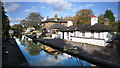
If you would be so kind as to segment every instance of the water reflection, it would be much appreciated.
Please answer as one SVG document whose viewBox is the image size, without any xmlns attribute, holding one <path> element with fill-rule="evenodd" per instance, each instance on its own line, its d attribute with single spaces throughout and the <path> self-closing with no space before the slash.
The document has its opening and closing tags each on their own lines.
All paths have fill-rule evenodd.
<svg viewBox="0 0 120 68">
<path fill-rule="evenodd" d="M 44 45 L 39 42 L 35 43 L 34 44 L 33 40 L 30 40 L 30 39 L 23 35 L 22 36 L 20 40 L 20 38 L 16 38 L 16 42 L 17 42 L 21 50 L 25 56 L 28 62 L 31 66 L 84 66 L 84 64 L 87 66 L 91 66 L 91 64 L 87 62 L 76 58 L 71 56 L 71 55 L 64 53 L 63 53 L 60 51 L 52 48 L 47 45 Z"/>
<path fill-rule="evenodd" d="M 26 47 L 26 49 L 25 49 L 30 55 L 34 56 L 39 55 L 41 51 L 41 47 L 43 45 L 41 43 L 39 44 L 34 43 L 32 40 L 33 39 L 27 38 L 27 37 L 23 35 L 21 40 L 20 41 L 22 45 Z"/>
</svg>

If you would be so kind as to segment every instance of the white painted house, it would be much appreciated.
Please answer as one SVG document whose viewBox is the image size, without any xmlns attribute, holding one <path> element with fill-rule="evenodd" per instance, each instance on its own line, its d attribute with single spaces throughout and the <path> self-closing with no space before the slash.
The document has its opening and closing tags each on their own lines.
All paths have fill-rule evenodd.
<svg viewBox="0 0 120 68">
<path fill-rule="evenodd" d="M 71 40 L 71 41 L 80 42 L 91 44 L 102 46 L 106 46 L 108 41 L 111 41 L 112 36 L 110 32 L 110 29 L 108 25 L 103 25 L 105 24 L 98 23 L 98 18 L 94 15 L 92 15 L 91 22 L 91 24 L 87 24 L 79 25 L 71 26 L 74 24 L 70 21 L 68 21 L 67 26 L 68 27 L 59 29 L 58 33 L 60 37 L 60 39 Z"/>
</svg>

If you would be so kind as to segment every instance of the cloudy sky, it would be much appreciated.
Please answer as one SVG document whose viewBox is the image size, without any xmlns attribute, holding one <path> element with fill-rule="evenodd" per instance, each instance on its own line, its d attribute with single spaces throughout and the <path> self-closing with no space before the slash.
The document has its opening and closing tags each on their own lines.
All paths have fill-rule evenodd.
<svg viewBox="0 0 120 68">
<path fill-rule="evenodd" d="M 73 16 L 77 13 L 76 12 L 82 9 L 91 9 L 94 13 L 94 15 L 99 16 L 100 14 L 104 14 L 107 9 L 111 9 L 114 14 L 115 18 L 116 16 L 116 21 L 118 17 L 118 2 L 71 2 L 70 0 L 70 2 L 62 0 L 59 2 L 4 2 L 5 11 L 6 11 L 8 16 L 10 20 L 10 25 L 11 25 L 15 24 L 20 23 L 21 20 L 26 18 L 31 12 L 37 12 L 41 14 L 41 17 L 42 15 L 45 19 L 48 15 L 50 17 L 48 18 L 54 17 L 55 14 L 59 15 L 57 16 L 59 17 L 63 16 L 64 17 L 69 16 Z"/>
</svg>

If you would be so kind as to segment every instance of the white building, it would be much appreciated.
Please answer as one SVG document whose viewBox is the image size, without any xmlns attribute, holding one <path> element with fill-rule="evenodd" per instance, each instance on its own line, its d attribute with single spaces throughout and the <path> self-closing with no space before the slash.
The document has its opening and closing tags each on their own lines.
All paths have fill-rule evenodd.
<svg viewBox="0 0 120 68">
<path fill-rule="evenodd" d="M 108 41 L 111 41 L 112 36 L 110 32 L 110 29 L 108 25 L 103 25 L 105 24 L 98 23 L 98 18 L 94 15 L 92 15 L 91 22 L 91 24 L 85 24 L 72 26 L 73 24 L 73 23 L 69 21 L 68 23 L 69 23 L 65 29 L 65 27 L 60 29 L 59 28 L 58 34 L 60 39 L 71 40 L 72 41 L 86 43 L 96 45 L 102 46 L 106 46 Z"/>
</svg>

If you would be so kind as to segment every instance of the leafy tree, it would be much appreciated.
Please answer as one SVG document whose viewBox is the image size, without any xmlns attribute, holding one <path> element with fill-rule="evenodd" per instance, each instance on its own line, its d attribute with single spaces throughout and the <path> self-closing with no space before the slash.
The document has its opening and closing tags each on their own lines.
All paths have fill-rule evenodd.
<svg viewBox="0 0 120 68">
<path fill-rule="evenodd" d="M 30 27 L 39 28 L 39 25 L 37 24 L 41 24 L 41 19 L 43 19 L 43 18 L 39 13 L 35 12 L 31 13 L 30 14 L 26 19 L 27 19 L 27 27 Z"/>
<path fill-rule="evenodd" d="M 4 7 L 2 2 L 0 0 L 0 8 L 2 8 L 2 10 L 0 10 L 1 13 L 2 11 L 2 39 L 5 39 L 9 37 L 9 33 L 10 25 L 9 24 L 10 22 L 7 15 L 5 13 L 7 12 L 4 11 Z"/>
<path fill-rule="evenodd" d="M 74 23 L 75 25 L 78 24 L 90 24 L 91 22 L 91 17 L 93 14 L 92 10 L 90 9 L 81 9 L 83 10 L 79 10 L 73 18 L 74 19 Z"/>
<path fill-rule="evenodd" d="M 112 23 L 110 28 L 112 29 L 110 30 L 117 32 L 118 31 L 118 27 L 119 23 Z"/>
<path fill-rule="evenodd" d="M 21 24 L 15 24 L 10 28 L 22 30 L 23 28 Z"/>
<path fill-rule="evenodd" d="M 106 10 L 104 16 L 104 18 L 107 18 L 111 21 L 108 23 L 115 23 L 115 18 L 113 12 L 110 10 Z"/>
<path fill-rule="evenodd" d="M 102 14 L 98 16 L 98 22 L 100 23 L 104 23 L 104 15 Z"/>
<path fill-rule="evenodd" d="M 23 28 L 27 28 L 27 20 L 24 19 L 20 21 L 22 22 L 19 24 L 21 24 Z"/>
<path fill-rule="evenodd" d="M 63 19 L 66 21 L 71 20 L 73 20 L 73 17 L 71 16 L 67 16 Z"/>
</svg>

